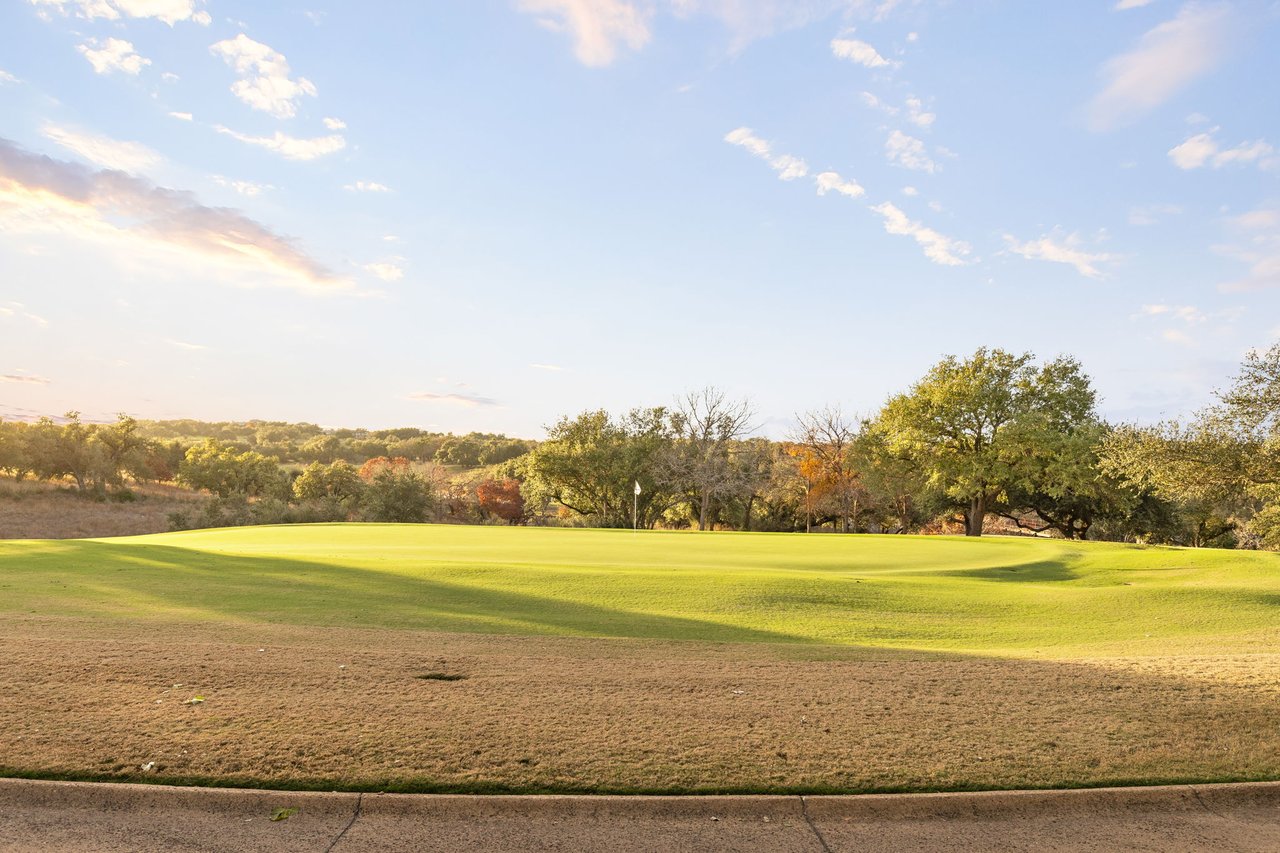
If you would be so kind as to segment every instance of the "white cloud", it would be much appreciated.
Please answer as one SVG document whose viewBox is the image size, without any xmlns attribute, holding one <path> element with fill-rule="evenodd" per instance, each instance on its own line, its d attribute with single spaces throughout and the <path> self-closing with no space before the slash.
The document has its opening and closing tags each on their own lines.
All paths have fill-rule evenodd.
<svg viewBox="0 0 1280 853">
<path fill-rule="evenodd" d="M 1103 274 L 1098 265 L 1115 259 L 1113 255 L 1097 252 L 1088 252 L 1081 248 L 1081 241 L 1075 233 L 1061 237 L 1055 234 L 1045 235 L 1036 240 L 1020 242 L 1011 235 L 1005 234 L 1004 238 L 1011 252 L 1030 260 L 1039 260 L 1066 264 L 1074 267 L 1079 274 L 1086 277 L 1097 279 L 1103 278 Z"/>
<path fill-rule="evenodd" d="M 260 184 L 248 181 L 230 179 L 220 175 L 214 175 L 210 178 L 219 185 L 233 189 L 238 193 L 247 197 L 255 197 L 268 190 L 276 188 L 270 184 Z"/>
<path fill-rule="evenodd" d="M 393 191 L 387 186 L 380 183 L 368 181 L 356 181 L 353 183 L 344 185 L 343 189 L 354 192 L 364 192 L 385 193 Z"/>
<path fill-rule="evenodd" d="M 1215 246 L 1215 252 L 1249 265 L 1245 277 L 1220 284 L 1218 289 L 1228 292 L 1246 292 L 1280 287 L 1280 207 L 1256 209 L 1231 218 L 1228 225 L 1240 232 L 1241 242 L 1236 244 Z"/>
<path fill-rule="evenodd" d="M 950 266 L 956 266 L 968 263 L 963 256 L 968 255 L 972 249 L 967 243 L 951 238 L 908 218 L 905 213 L 891 203 L 887 202 L 870 208 L 882 217 L 887 232 L 891 234 L 910 236 L 923 248 L 925 256 L 935 263 Z"/>
<path fill-rule="evenodd" d="M 833 191 L 851 198 L 859 198 L 865 194 L 865 189 L 854 180 L 847 180 L 834 171 L 826 171 L 816 175 L 815 180 L 818 195 L 824 195 L 828 192 Z"/>
<path fill-rule="evenodd" d="M 1172 328 L 1168 328 L 1161 331 L 1161 338 L 1167 342 L 1185 346 L 1194 346 L 1196 341 L 1184 330 Z"/>
<path fill-rule="evenodd" d="M 559 372 L 564 370 L 564 368 L 560 366 L 550 364 L 532 363 L 528 366 L 531 368 L 553 372 Z"/>
<path fill-rule="evenodd" d="M 391 282 L 401 280 L 404 274 L 403 269 L 395 264 L 378 262 L 380 263 L 371 263 L 364 266 L 365 269 L 384 281 Z"/>
<path fill-rule="evenodd" d="M 330 130 L 341 130 L 346 128 L 347 126 L 346 122 L 340 119 L 332 117 L 325 117 L 322 121 L 326 128 Z"/>
<path fill-rule="evenodd" d="M 908 120 L 922 129 L 927 129 L 931 127 L 936 118 L 934 113 L 926 111 L 922 101 L 917 97 L 913 96 L 909 96 L 905 102 L 908 113 Z"/>
<path fill-rule="evenodd" d="M 130 262 L 171 263 L 197 274 L 224 273 L 227 281 L 243 286 L 264 285 L 287 287 L 309 293 L 332 293 L 351 289 L 351 282 L 336 276 L 291 240 L 234 209 L 201 205 L 192 193 L 156 186 L 147 180 L 111 170 L 96 171 L 86 166 L 30 153 L 9 142 L 0 139 L 0 232 L 53 234 L 104 247 Z"/>
<path fill-rule="evenodd" d="M 166 338 L 163 342 L 176 348 L 192 351 L 206 350 L 208 347 L 204 345 L 188 342 L 170 338 Z"/>
<path fill-rule="evenodd" d="M 417 392 L 408 394 L 407 398 L 411 400 L 451 404 L 470 408 L 479 407 L 490 407 L 499 405 L 497 401 L 489 398 L 473 395 L 454 393 Z"/>
<path fill-rule="evenodd" d="M 193 114 L 189 112 L 180 112 L 175 111 L 167 113 L 169 116 L 180 120 L 189 122 L 193 121 Z"/>
<path fill-rule="evenodd" d="M 203 26 L 208 26 L 212 19 L 206 11 L 199 9 L 193 0 L 29 0 L 34 5 L 40 7 L 53 7 L 63 15 L 74 14 L 79 17 L 91 20 L 99 18 L 107 20 L 117 20 L 121 18 L 154 18 L 172 26 L 179 21 L 190 20 Z"/>
<path fill-rule="evenodd" d="M 41 327 L 46 327 L 49 325 L 47 319 L 28 311 L 22 303 L 11 301 L 0 305 L 0 316 L 11 317 L 20 317 Z"/>
<path fill-rule="evenodd" d="M 895 129 L 890 134 L 886 141 L 885 148 L 887 157 L 891 162 L 908 169 L 927 172 L 931 174 L 940 170 L 938 164 L 928 155 L 923 141 L 905 134 Z"/>
<path fill-rule="evenodd" d="M 1154 205 L 1136 206 L 1131 208 L 1128 217 L 1129 224 L 1137 226 L 1144 226 L 1156 224 L 1164 216 L 1181 214 L 1183 210 L 1181 206 L 1172 204 L 1152 204 Z"/>
<path fill-rule="evenodd" d="M 4 70 L 0 68 L 0 85 L 9 84 L 15 84 L 20 82 L 18 78 Z"/>
<path fill-rule="evenodd" d="M 616 59 L 621 44 L 633 50 L 640 50 L 649 40 L 651 35 L 649 23 L 654 10 L 647 3 L 643 8 L 636 3 L 623 0 L 517 0 L 517 9 L 535 15 L 539 24 L 545 28 L 557 32 L 568 32 L 573 39 L 575 57 L 585 65 L 598 67 L 608 65 Z"/>
<path fill-rule="evenodd" d="M 103 43 L 94 38 L 85 43 L 76 48 L 86 59 L 97 74 L 106 74 L 116 71 L 137 76 L 144 67 L 150 65 L 152 61 L 139 55 L 131 42 L 115 38 L 107 38 Z"/>
<path fill-rule="evenodd" d="M 220 41 L 210 46 L 210 51 L 221 58 L 242 77 L 231 86 L 231 91 L 242 101 L 254 109 L 267 112 L 279 118 L 292 118 L 296 113 L 298 100 L 304 95 L 317 96 L 316 86 L 305 78 L 291 79 L 289 66 L 284 56 L 266 45 L 253 40 L 242 33 L 232 39 Z"/>
<path fill-rule="evenodd" d="M 770 143 L 756 136 L 750 128 L 740 127 L 726 134 L 724 141 L 742 147 L 755 156 L 767 161 L 778 174 L 780 180 L 791 180 L 806 176 L 808 172 L 807 164 L 801 159 L 788 154 L 773 155 Z"/>
<path fill-rule="evenodd" d="M 0 382 L 31 384 L 46 385 L 50 383 L 50 380 L 44 377 L 28 374 L 0 374 Z"/>
<path fill-rule="evenodd" d="M 162 162 L 160 155 L 140 143 L 119 141 L 103 136 L 83 132 L 46 123 L 41 130 L 45 137 L 97 165 L 116 170 L 133 173 L 141 172 Z"/>
<path fill-rule="evenodd" d="M 1141 115 L 1162 104 L 1195 79 L 1213 70 L 1227 52 L 1231 20 L 1230 7 L 1222 3 L 1206 4 L 1188 2 L 1182 6 L 1176 16 L 1145 33 L 1133 49 L 1107 61 L 1100 72 L 1105 82 L 1103 88 L 1087 107 L 1089 126 L 1095 130 L 1105 130 L 1134 121 Z"/>
<path fill-rule="evenodd" d="M 831 52 L 837 57 L 848 60 L 868 68 L 897 67 L 899 63 L 891 61 L 882 56 L 873 46 L 866 42 L 857 39 L 847 38 L 835 38 L 830 43 Z"/>
<path fill-rule="evenodd" d="M 1151 3 L 1153 0 L 1119 0 L 1113 8 L 1119 11 L 1143 7 Z"/>
<path fill-rule="evenodd" d="M 1213 135 L 1219 129 L 1215 128 L 1207 132 L 1194 135 L 1168 151 L 1168 155 L 1176 166 L 1185 170 L 1200 168 L 1208 165 L 1215 169 L 1230 165 L 1245 164 L 1254 164 L 1263 169 L 1273 169 L 1280 165 L 1280 161 L 1273 146 L 1263 140 L 1244 142 L 1230 148 L 1222 148 Z"/>
<path fill-rule="evenodd" d="M 933 211 L 939 213 L 943 211 L 943 206 L 939 201 L 934 200 L 928 202 L 927 206 Z"/>
<path fill-rule="evenodd" d="M 918 196 L 919 192 L 918 189 L 912 186 L 907 186 L 902 188 L 902 193 L 907 196 L 912 197 Z"/>
<path fill-rule="evenodd" d="M 312 160 L 342 150 L 346 144 L 345 139 L 340 135 L 332 135 L 307 139 L 291 137 L 279 131 L 269 137 L 259 137 L 243 134 L 221 125 L 215 125 L 215 130 L 248 144 L 266 148 L 280 154 L 288 159 L 301 160 Z"/>
</svg>

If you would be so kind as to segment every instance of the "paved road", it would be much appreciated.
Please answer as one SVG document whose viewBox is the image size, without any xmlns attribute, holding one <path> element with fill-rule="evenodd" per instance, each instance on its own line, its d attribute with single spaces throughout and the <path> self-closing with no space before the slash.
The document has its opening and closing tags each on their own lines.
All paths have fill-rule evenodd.
<svg viewBox="0 0 1280 853">
<path fill-rule="evenodd" d="M 829 797 L 766 796 L 756 797 L 504 797 L 280 792 L 0 780 L 0 851 L 390 851 L 690 851 L 775 851 L 779 853 L 839 853 L 857 851 L 963 850 L 968 851 L 1280 851 L 1280 783 L 1037 792 Z M 285 820 L 271 821 L 272 813 L 281 808 L 298 809 Z"/>
</svg>

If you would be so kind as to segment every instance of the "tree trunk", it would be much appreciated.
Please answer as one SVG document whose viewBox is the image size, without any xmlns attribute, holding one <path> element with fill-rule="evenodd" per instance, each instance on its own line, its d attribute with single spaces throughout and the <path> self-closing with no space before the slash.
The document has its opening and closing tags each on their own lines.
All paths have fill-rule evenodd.
<svg viewBox="0 0 1280 853">
<path fill-rule="evenodd" d="M 980 493 L 971 499 L 969 511 L 965 518 L 965 536 L 981 537 L 986 513 L 986 493 Z"/>
<path fill-rule="evenodd" d="M 748 533 L 751 529 L 751 513 L 753 504 L 757 496 L 752 495 L 747 500 L 745 504 L 742 529 Z"/>
<path fill-rule="evenodd" d="M 699 530 L 704 532 L 707 528 L 707 523 L 709 512 L 710 499 L 708 495 L 704 494 L 700 502 L 699 523 Z"/>
</svg>

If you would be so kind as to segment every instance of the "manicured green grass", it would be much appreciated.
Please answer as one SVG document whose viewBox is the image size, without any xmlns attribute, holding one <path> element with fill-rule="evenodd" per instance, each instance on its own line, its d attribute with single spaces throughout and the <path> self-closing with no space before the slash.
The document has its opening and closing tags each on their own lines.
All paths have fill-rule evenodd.
<svg viewBox="0 0 1280 853">
<path fill-rule="evenodd" d="M 1028 539 L 648 532 L 415 525 L 318 525 L 228 529 L 101 540 L 0 542 L 0 614 L 64 615 L 106 620 L 146 620 L 374 627 L 463 632 L 843 645 L 996 655 L 1073 657 L 1140 653 L 1274 651 L 1280 636 L 1280 555 Z"/>
</svg>

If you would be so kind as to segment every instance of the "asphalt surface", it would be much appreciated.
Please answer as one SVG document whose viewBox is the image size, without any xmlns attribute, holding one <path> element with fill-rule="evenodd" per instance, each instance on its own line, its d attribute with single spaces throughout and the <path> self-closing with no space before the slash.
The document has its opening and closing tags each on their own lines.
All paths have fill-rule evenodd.
<svg viewBox="0 0 1280 853">
<path fill-rule="evenodd" d="M 767 851 L 805 853 L 938 850 L 991 851 L 1280 851 L 1280 783 L 956 794 L 834 796 L 623 797 L 601 796 L 460 796 L 292 792 L 53 782 L 0 779 L 0 851 L 467 851 Z"/>
</svg>

